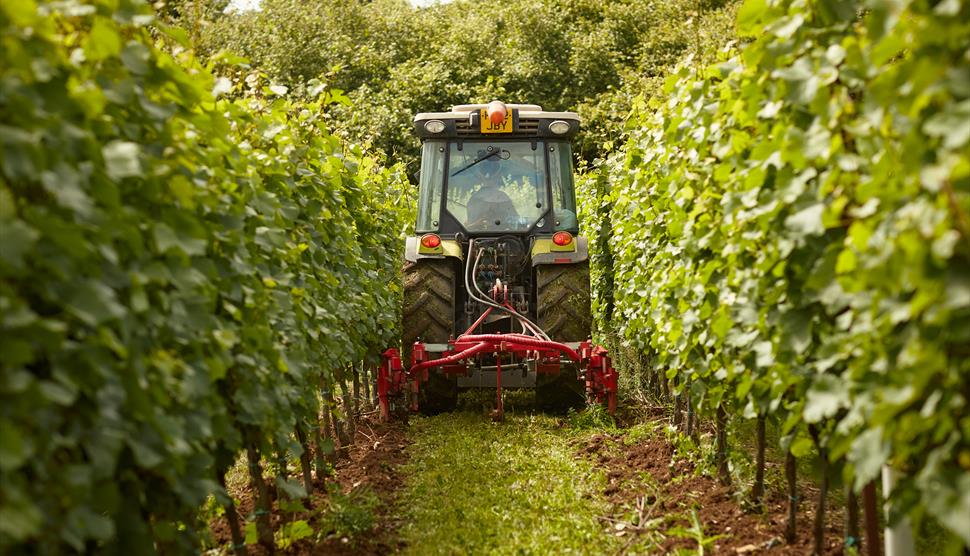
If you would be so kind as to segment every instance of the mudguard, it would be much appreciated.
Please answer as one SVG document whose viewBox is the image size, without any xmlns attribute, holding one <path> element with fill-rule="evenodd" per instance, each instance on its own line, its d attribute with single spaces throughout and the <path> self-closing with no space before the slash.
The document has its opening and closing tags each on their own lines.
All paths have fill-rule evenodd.
<svg viewBox="0 0 970 556">
<path fill-rule="evenodd" d="M 421 259 L 442 259 L 448 257 L 453 257 L 463 261 L 463 256 L 460 244 L 454 240 L 442 239 L 440 245 L 436 248 L 426 248 L 420 244 L 420 237 L 413 236 L 406 238 L 405 260 L 411 262 L 416 262 Z"/>
<path fill-rule="evenodd" d="M 570 246 L 563 247 L 555 245 L 551 238 L 537 238 L 533 244 L 531 254 L 532 266 L 552 264 L 571 264 L 581 262 L 588 260 L 588 242 L 587 238 L 580 236 L 575 236 L 571 249 Z"/>
</svg>

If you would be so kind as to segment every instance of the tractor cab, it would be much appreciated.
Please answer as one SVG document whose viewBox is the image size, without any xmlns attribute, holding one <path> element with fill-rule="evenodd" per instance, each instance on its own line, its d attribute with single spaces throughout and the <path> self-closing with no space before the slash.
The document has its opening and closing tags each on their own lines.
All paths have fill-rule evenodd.
<svg viewBox="0 0 970 556">
<path fill-rule="evenodd" d="M 401 350 L 389 349 L 384 355 L 378 390 L 385 413 L 406 394 L 409 409 L 430 412 L 452 409 L 462 388 L 497 388 L 497 412 L 502 413 L 502 388 L 535 388 L 538 405 L 551 408 L 575 407 L 588 400 L 615 402 L 615 374 L 604 351 L 590 343 L 591 317 L 587 240 L 579 235 L 570 142 L 579 130 L 580 118 L 573 112 L 548 112 L 536 105 L 494 103 L 459 105 L 447 112 L 419 113 L 414 119 L 414 131 L 423 143 L 415 235 L 406 239 Z"/>
<path fill-rule="evenodd" d="M 415 132 L 423 141 L 420 191 L 416 232 L 452 237 L 459 233 L 466 237 L 507 233 L 529 235 L 553 234 L 557 231 L 578 232 L 572 170 L 571 140 L 579 130 L 579 116 L 569 112 L 544 112 L 540 106 L 494 103 L 487 105 L 460 105 L 445 113 L 420 113 L 415 118 Z"/>
</svg>

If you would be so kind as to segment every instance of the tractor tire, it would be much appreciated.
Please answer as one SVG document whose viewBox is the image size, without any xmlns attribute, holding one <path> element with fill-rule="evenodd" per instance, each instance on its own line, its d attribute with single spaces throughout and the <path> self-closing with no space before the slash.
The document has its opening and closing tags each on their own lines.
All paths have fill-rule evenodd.
<svg viewBox="0 0 970 556">
<path fill-rule="evenodd" d="M 412 346 L 415 341 L 430 343 L 446 343 L 454 333 L 455 267 L 451 259 L 433 259 L 415 263 L 407 262 L 404 268 L 404 295 L 402 327 L 402 361 L 406 367 L 410 365 Z M 458 392 L 456 380 L 431 369 L 427 382 L 421 384 L 419 406 L 422 413 L 429 414 L 453 410 L 457 404 Z"/>
<path fill-rule="evenodd" d="M 538 307 L 538 324 L 555 342 L 579 342 L 590 338 L 592 323 L 589 272 L 588 262 L 566 265 L 542 265 L 538 267 L 536 276 Z M 559 375 L 551 377 L 538 377 L 536 389 L 536 403 L 539 408 L 549 411 L 565 411 L 571 408 L 578 409 L 585 404 L 585 384 L 579 380 L 577 365 L 563 365 Z"/>
<path fill-rule="evenodd" d="M 537 308 L 538 324 L 554 341 L 567 342 L 579 342 L 590 338 L 592 323 L 590 288 L 590 277 L 588 261 L 575 264 L 543 265 L 537 266 Z"/>
</svg>

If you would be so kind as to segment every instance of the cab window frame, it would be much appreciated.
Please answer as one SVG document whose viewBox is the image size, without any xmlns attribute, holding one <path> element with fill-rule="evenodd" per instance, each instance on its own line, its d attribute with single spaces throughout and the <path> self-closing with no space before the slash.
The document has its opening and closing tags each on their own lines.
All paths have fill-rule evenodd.
<svg viewBox="0 0 970 556">
<path fill-rule="evenodd" d="M 441 195 L 440 214 L 441 221 L 453 222 L 463 231 L 471 236 L 484 235 L 493 235 L 497 233 L 520 234 L 529 234 L 549 228 L 548 224 L 551 219 L 553 202 L 550 177 L 550 159 L 548 150 L 549 138 L 531 138 L 525 139 L 496 137 L 473 138 L 444 141 L 445 153 L 443 184 Z M 505 142 L 528 145 L 535 145 L 537 150 L 542 153 L 542 163 L 535 168 L 542 174 L 542 183 L 538 184 L 537 189 L 541 189 L 544 203 L 535 219 L 525 228 L 513 230 L 476 230 L 468 229 L 462 221 L 448 209 L 448 199 L 451 194 L 452 180 L 450 175 L 452 151 L 456 149 L 461 152 L 469 148 L 477 148 L 490 142 Z"/>
<path fill-rule="evenodd" d="M 549 166 L 548 178 L 551 201 L 551 207 L 555 231 L 567 231 L 578 234 L 578 211 L 576 199 L 576 192 L 571 143 L 564 141 L 548 141 L 547 146 L 547 162 Z M 567 209 L 573 213 L 573 226 L 561 223 L 560 217 Z"/>
<path fill-rule="evenodd" d="M 422 148 L 421 168 L 419 176 L 419 189 L 415 227 L 416 233 L 426 233 L 439 231 L 441 227 L 441 215 L 447 170 L 448 141 L 442 140 L 428 140 L 423 143 Z"/>
</svg>

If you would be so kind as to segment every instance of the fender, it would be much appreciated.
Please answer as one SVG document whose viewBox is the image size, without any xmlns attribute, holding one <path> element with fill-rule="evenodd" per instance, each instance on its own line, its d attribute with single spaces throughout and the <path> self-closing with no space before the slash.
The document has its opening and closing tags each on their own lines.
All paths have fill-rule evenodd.
<svg viewBox="0 0 970 556">
<path fill-rule="evenodd" d="M 575 235 L 571 250 L 568 245 L 565 248 L 558 246 L 553 243 L 551 238 L 536 238 L 533 244 L 531 254 L 533 266 L 557 264 L 570 264 L 582 262 L 588 260 L 588 242 L 587 238 Z"/>
<path fill-rule="evenodd" d="M 462 250 L 460 244 L 454 240 L 442 239 L 440 247 L 432 249 L 421 246 L 420 241 L 420 237 L 414 236 L 406 237 L 405 260 L 409 262 L 416 262 L 420 259 L 442 259 L 447 257 L 451 257 L 463 260 Z"/>
</svg>

